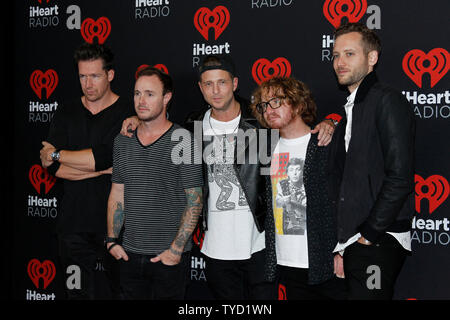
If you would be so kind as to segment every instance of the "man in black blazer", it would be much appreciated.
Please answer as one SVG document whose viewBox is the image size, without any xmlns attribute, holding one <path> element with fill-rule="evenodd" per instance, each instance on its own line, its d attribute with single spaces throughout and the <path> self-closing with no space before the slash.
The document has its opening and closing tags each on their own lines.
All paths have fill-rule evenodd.
<svg viewBox="0 0 450 320">
<path fill-rule="evenodd" d="M 339 196 L 336 200 L 338 208 L 338 244 L 334 251 L 343 254 L 345 275 L 349 289 L 349 299 L 392 299 L 395 282 L 407 255 L 411 248 L 411 219 L 414 212 L 412 193 L 414 186 L 414 140 L 415 124 L 412 108 L 401 93 L 379 82 L 374 70 L 381 52 L 381 44 L 377 35 L 365 26 L 357 23 L 349 23 L 338 28 L 335 33 L 335 42 L 333 52 L 333 65 L 339 84 L 346 87 L 350 93 L 345 106 L 345 116 L 337 127 L 334 138 L 339 140 L 334 151 L 337 156 L 335 168 L 341 168 Z"/>
</svg>

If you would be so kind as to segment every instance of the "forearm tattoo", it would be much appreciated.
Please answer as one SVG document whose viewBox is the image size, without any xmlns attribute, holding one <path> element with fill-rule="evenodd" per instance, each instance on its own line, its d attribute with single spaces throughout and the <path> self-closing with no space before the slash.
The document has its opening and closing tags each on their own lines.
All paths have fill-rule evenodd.
<svg viewBox="0 0 450 320">
<path fill-rule="evenodd" d="M 177 255 L 181 255 L 183 251 L 184 247 L 191 235 L 195 229 L 202 211 L 203 203 L 203 196 L 201 187 L 197 187 L 195 188 L 185 189 L 187 200 L 187 204 L 182 216 L 180 227 L 176 236 L 173 243 L 174 246 L 171 246 L 170 251 Z"/>
<path fill-rule="evenodd" d="M 116 208 L 113 215 L 113 229 L 114 237 L 119 237 L 120 232 L 122 228 L 124 220 L 124 213 L 123 206 L 122 202 L 116 202 Z"/>
</svg>

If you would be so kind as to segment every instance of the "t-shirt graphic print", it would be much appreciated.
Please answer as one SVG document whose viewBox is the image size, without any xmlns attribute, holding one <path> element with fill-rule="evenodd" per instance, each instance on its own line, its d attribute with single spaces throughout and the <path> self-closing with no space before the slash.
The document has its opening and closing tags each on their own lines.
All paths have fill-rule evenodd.
<svg viewBox="0 0 450 320">
<path fill-rule="evenodd" d="M 308 134 L 299 138 L 291 139 L 280 138 L 272 156 L 271 169 L 271 175 L 273 206 L 276 236 L 277 263 L 284 266 L 304 268 L 308 268 L 307 227 L 307 198 L 304 185 L 303 176 L 307 146 L 311 135 Z"/>
</svg>

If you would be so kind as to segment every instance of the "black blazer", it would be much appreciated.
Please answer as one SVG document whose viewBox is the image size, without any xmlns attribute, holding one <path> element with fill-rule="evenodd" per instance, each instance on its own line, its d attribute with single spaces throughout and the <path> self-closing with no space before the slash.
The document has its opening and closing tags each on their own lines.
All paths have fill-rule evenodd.
<svg viewBox="0 0 450 320">
<path fill-rule="evenodd" d="M 358 89 L 353 109 L 351 139 L 346 155 L 344 147 L 345 120 L 337 126 L 334 138 L 338 140 L 334 145 L 332 152 L 335 159 L 335 176 L 340 176 L 340 188 L 337 200 L 338 220 L 338 240 L 343 243 L 358 232 L 371 242 L 376 242 L 386 231 L 397 232 L 402 232 L 410 230 L 414 208 L 412 191 L 414 187 L 414 151 L 415 121 L 412 107 L 403 95 L 391 88 L 378 82 L 375 72 L 371 72 L 364 79 Z"/>
</svg>

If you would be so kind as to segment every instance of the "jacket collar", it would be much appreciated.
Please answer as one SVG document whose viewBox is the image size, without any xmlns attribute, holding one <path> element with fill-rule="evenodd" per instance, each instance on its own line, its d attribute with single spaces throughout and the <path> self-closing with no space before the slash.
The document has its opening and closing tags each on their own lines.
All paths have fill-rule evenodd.
<svg viewBox="0 0 450 320">
<path fill-rule="evenodd" d="M 358 88 L 355 99 L 355 104 L 358 103 L 362 102 L 368 93 L 369 91 L 376 82 L 378 82 L 378 79 L 376 74 L 374 70 L 365 76 L 365 77 Z"/>
</svg>

